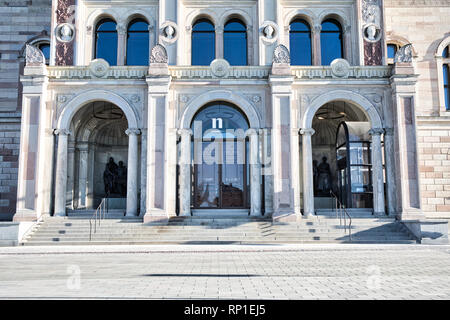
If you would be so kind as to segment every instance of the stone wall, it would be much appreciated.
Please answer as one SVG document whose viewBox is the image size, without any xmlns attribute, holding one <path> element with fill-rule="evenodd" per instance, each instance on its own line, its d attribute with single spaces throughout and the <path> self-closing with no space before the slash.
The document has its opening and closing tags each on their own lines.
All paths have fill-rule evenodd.
<svg viewBox="0 0 450 320">
<path fill-rule="evenodd" d="M 412 43 L 415 53 L 414 64 L 416 72 L 419 76 L 416 88 L 416 104 L 418 148 L 422 207 L 428 217 L 445 217 L 450 218 L 450 118 L 441 105 L 439 98 L 439 86 L 437 62 L 435 57 L 438 46 L 446 37 L 450 36 L 450 1 L 399 1 L 387 0 L 385 4 L 387 42 L 391 40 L 406 41 Z"/>
<path fill-rule="evenodd" d="M 20 136 L 21 106 L 21 87 L 19 83 L 19 75 L 22 71 L 23 65 L 21 51 L 27 41 L 36 37 L 45 30 L 49 33 L 51 17 L 51 0 L 0 0 L 0 220 L 10 220 L 15 212 L 17 189 L 18 159 Z"/>
</svg>

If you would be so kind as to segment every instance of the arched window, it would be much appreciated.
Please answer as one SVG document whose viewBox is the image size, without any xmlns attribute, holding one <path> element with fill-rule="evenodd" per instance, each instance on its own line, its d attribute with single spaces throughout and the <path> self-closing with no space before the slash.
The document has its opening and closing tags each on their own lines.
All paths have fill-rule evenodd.
<svg viewBox="0 0 450 320">
<path fill-rule="evenodd" d="M 449 53 L 450 49 L 450 46 L 447 46 L 444 50 L 442 55 L 443 61 L 443 81 L 444 91 L 445 107 L 446 111 L 450 111 L 450 59 Z"/>
<path fill-rule="evenodd" d="M 215 58 L 215 29 L 213 24 L 209 20 L 205 19 L 199 19 L 194 25 L 192 31 L 192 42 L 191 51 L 192 55 L 191 64 L 194 65 L 209 65 Z"/>
<path fill-rule="evenodd" d="M 297 19 L 290 23 L 290 29 L 289 36 L 290 42 L 291 64 L 294 65 L 306 65 L 304 66 L 312 65 L 312 57 L 311 34 L 311 30 L 307 22 L 301 19 Z"/>
<path fill-rule="evenodd" d="M 117 57 L 118 39 L 117 34 L 116 23 L 111 19 L 107 18 L 102 20 L 98 23 L 96 28 L 95 47 L 95 58 L 101 58 L 107 61 L 111 65 L 117 65 Z"/>
<path fill-rule="evenodd" d="M 141 19 L 136 19 L 131 22 L 128 27 L 127 36 L 127 44 L 126 65 L 137 65 L 144 66 L 149 64 L 149 35 L 148 24 L 145 20 Z"/>
<path fill-rule="evenodd" d="M 247 33 L 245 24 L 238 19 L 232 19 L 226 23 L 224 29 L 224 59 L 228 61 L 230 65 L 247 65 Z"/>
<path fill-rule="evenodd" d="M 321 35 L 320 39 L 321 43 L 321 59 L 322 65 L 330 65 L 333 60 L 339 58 L 343 58 L 342 28 L 338 22 L 332 19 L 326 19 L 322 24 Z"/>
</svg>

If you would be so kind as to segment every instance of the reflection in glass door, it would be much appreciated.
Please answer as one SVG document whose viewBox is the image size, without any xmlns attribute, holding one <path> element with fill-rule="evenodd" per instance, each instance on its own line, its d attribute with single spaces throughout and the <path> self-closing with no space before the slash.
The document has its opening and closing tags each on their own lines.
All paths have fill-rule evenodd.
<svg viewBox="0 0 450 320">
<path fill-rule="evenodd" d="M 194 161 L 193 205 L 194 209 L 241 209 L 248 208 L 248 195 L 249 189 L 247 161 L 248 153 L 248 142 L 245 136 L 245 131 L 249 128 L 246 119 L 239 111 L 229 104 L 224 102 L 217 102 L 206 107 L 197 114 L 193 123 L 194 134 L 200 131 L 194 125 L 201 126 L 202 138 L 194 137 L 193 144 L 197 144 L 193 149 L 197 156 L 201 157 L 201 161 Z"/>
</svg>

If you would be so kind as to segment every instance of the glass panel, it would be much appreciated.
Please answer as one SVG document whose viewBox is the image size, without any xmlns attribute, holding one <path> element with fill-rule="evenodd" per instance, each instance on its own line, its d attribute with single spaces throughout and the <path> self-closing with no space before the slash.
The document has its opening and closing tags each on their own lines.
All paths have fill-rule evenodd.
<svg viewBox="0 0 450 320">
<path fill-rule="evenodd" d="M 48 60 L 50 59 L 50 44 L 46 43 L 44 43 L 39 45 L 39 49 L 41 50 L 44 55 L 45 59 Z"/>
<path fill-rule="evenodd" d="M 196 170 L 197 178 L 195 187 L 197 191 L 197 197 L 195 200 L 195 207 L 202 208 L 219 208 L 219 164 L 215 163 L 209 164 L 203 163 L 196 166 Z M 202 142 L 202 150 L 205 150 L 212 142 Z M 210 154 L 215 157 L 215 150 Z"/>
<path fill-rule="evenodd" d="M 244 205 L 244 166 L 243 164 L 238 164 L 237 143 L 233 141 L 228 141 L 224 145 L 224 157 L 226 160 L 222 168 L 222 182 L 221 187 L 222 195 L 222 207 L 226 208 L 235 207 L 243 207 Z"/>
<path fill-rule="evenodd" d="M 444 49 L 443 54 L 443 58 L 449 58 L 449 46 L 448 46 Z"/>
<path fill-rule="evenodd" d="M 101 58 L 105 60 L 112 66 L 117 65 L 117 42 L 118 40 L 117 35 L 116 26 L 115 22 L 107 20 L 98 24 L 96 35 L 96 58 Z"/>
<path fill-rule="evenodd" d="M 149 64 L 149 39 L 148 24 L 143 21 L 139 21 L 132 23 L 129 27 L 127 37 L 127 58 L 126 65 L 140 65 L 144 66 Z"/>
<path fill-rule="evenodd" d="M 353 165 L 370 164 L 370 146 L 366 143 L 350 143 L 350 164 Z"/>
<path fill-rule="evenodd" d="M 371 192 L 372 186 L 371 188 L 370 179 L 370 171 L 371 173 L 370 167 L 358 166 L 352 166 L 350 167 L 351 179 L 351 191 L 354 193 L 358 193 Z"/>
<path fill-rule="evenodd" d="M 224 30 L 224 59 L 228 61 L 230 65 L 247 65 L 247 34 L 246 29 L 244 24 L 238 20 L 232 20 L 226 24 Z"/>
<path fill-rule="evenodd" d="M 394 59 L 395 57 L 395 55 L 397 51 L 397 45 L 393 44 L 388 44 L 387 46 L 387 50 L 388 58 L 390 59 Z"/>
<path fill-rule="evenodd" d="M 215 33 L 213 24 L 207 20 L 200 20 L 193 26 L 192 37 L 192 51 L 191 49 L 192 56 L 191 65 L 209 65 L 215 58 Z"/>
<path fill-rule="evenodd" d="M 447 88 L 444 88 L 445 102 L 446 110 L 450 110 L 450 90 L 449 92 L 450 88 L 449 87 L 445 87 Z"/>
<path fill-rule="evenodd" d="M 444 64 L 443 67 L 443 79 L 444 85 L 449 85 L 449 66 L 446 64 Z"/>
<path fill-rule="evenodd" d="M 301 20 L 297 20 L 292 22 L 290 26 L 290 42 L 291 64 L 294 65 L 312 65 L 312 58 L 311 37 L 311 33 L 309 27 L 306 22 Z"/>
<path fill-rule="evenodd" d="M 333 60 L 339 58 L 343 57 L 342 32 L 340 27 L 338 23 L 332 20 L 328 20 L 322 23 L 321 39 L 321 49 L 322 65 L 330 65 Z"/>
<path fill-rule="evenodd" d="M 373 195 L 370 193 L 364 193 L 360 194 L 353 194 L 352 197 L 352 207 L 355 208 L 373 208 Z"/>
</svg>

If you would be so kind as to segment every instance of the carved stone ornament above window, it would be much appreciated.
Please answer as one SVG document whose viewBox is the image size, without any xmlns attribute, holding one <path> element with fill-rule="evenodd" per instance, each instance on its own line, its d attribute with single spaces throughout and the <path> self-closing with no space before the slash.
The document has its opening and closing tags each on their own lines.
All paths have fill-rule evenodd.
<svg viewBox="0 0 450 320">
<path fill-rule="evenodd" d="M 168 57 L 166 49 L 162 45 L 158 44 L 157 45 L 153 47 L 151 51 L 150 62 L 152 64 L 168 64 Z"/>
<path fill-rule="evenodd" d="M 40 66 L 45 64 L 45 57 L 41 50 L 31 45 L 27 44 L 26 47 L 26 66 Z"/>
<path fill-rule="evenodd" d="M 349 74 L 350 69 L 350 65 L 347 60 L 343 59 L 334 59 L 331 64 L 332 74 L 334 77 L 343 78 L 347 78 Z"/>
<path fill-rule="evenodd" d="M 264 44 L 268 45 L 273 43 L 276 42 L 279 37 L 279 28 L 277 24 L 271 21 L 267 21 L 263 22 L 260 29 L 261 31 L 261 40 L 262 40 Z"/>
<path fill-rule="evenodd" d="M 160 37 L 163 42 L 169 44 L 175 43 L 178 39 L 179 35 L 179 30 L 178 26 L 175 22 L 169 21 L 165 21 L 161 26 L 161 28 Z"/>
<path fill-rule="evenodd" d="M 399 49 L 396 54 L 394 58 L 394 63 L 411 63 L 412 61 L 412 46 L 411 44 L 407 44 Z"/>
<path fill-rule="evenodd" d="M 273 56 L 273 63 L 282 64 L 290 64 L 290 55 L 289 51 L 284 45 L 280 44 L 275 48 Z"/>
</svg>

